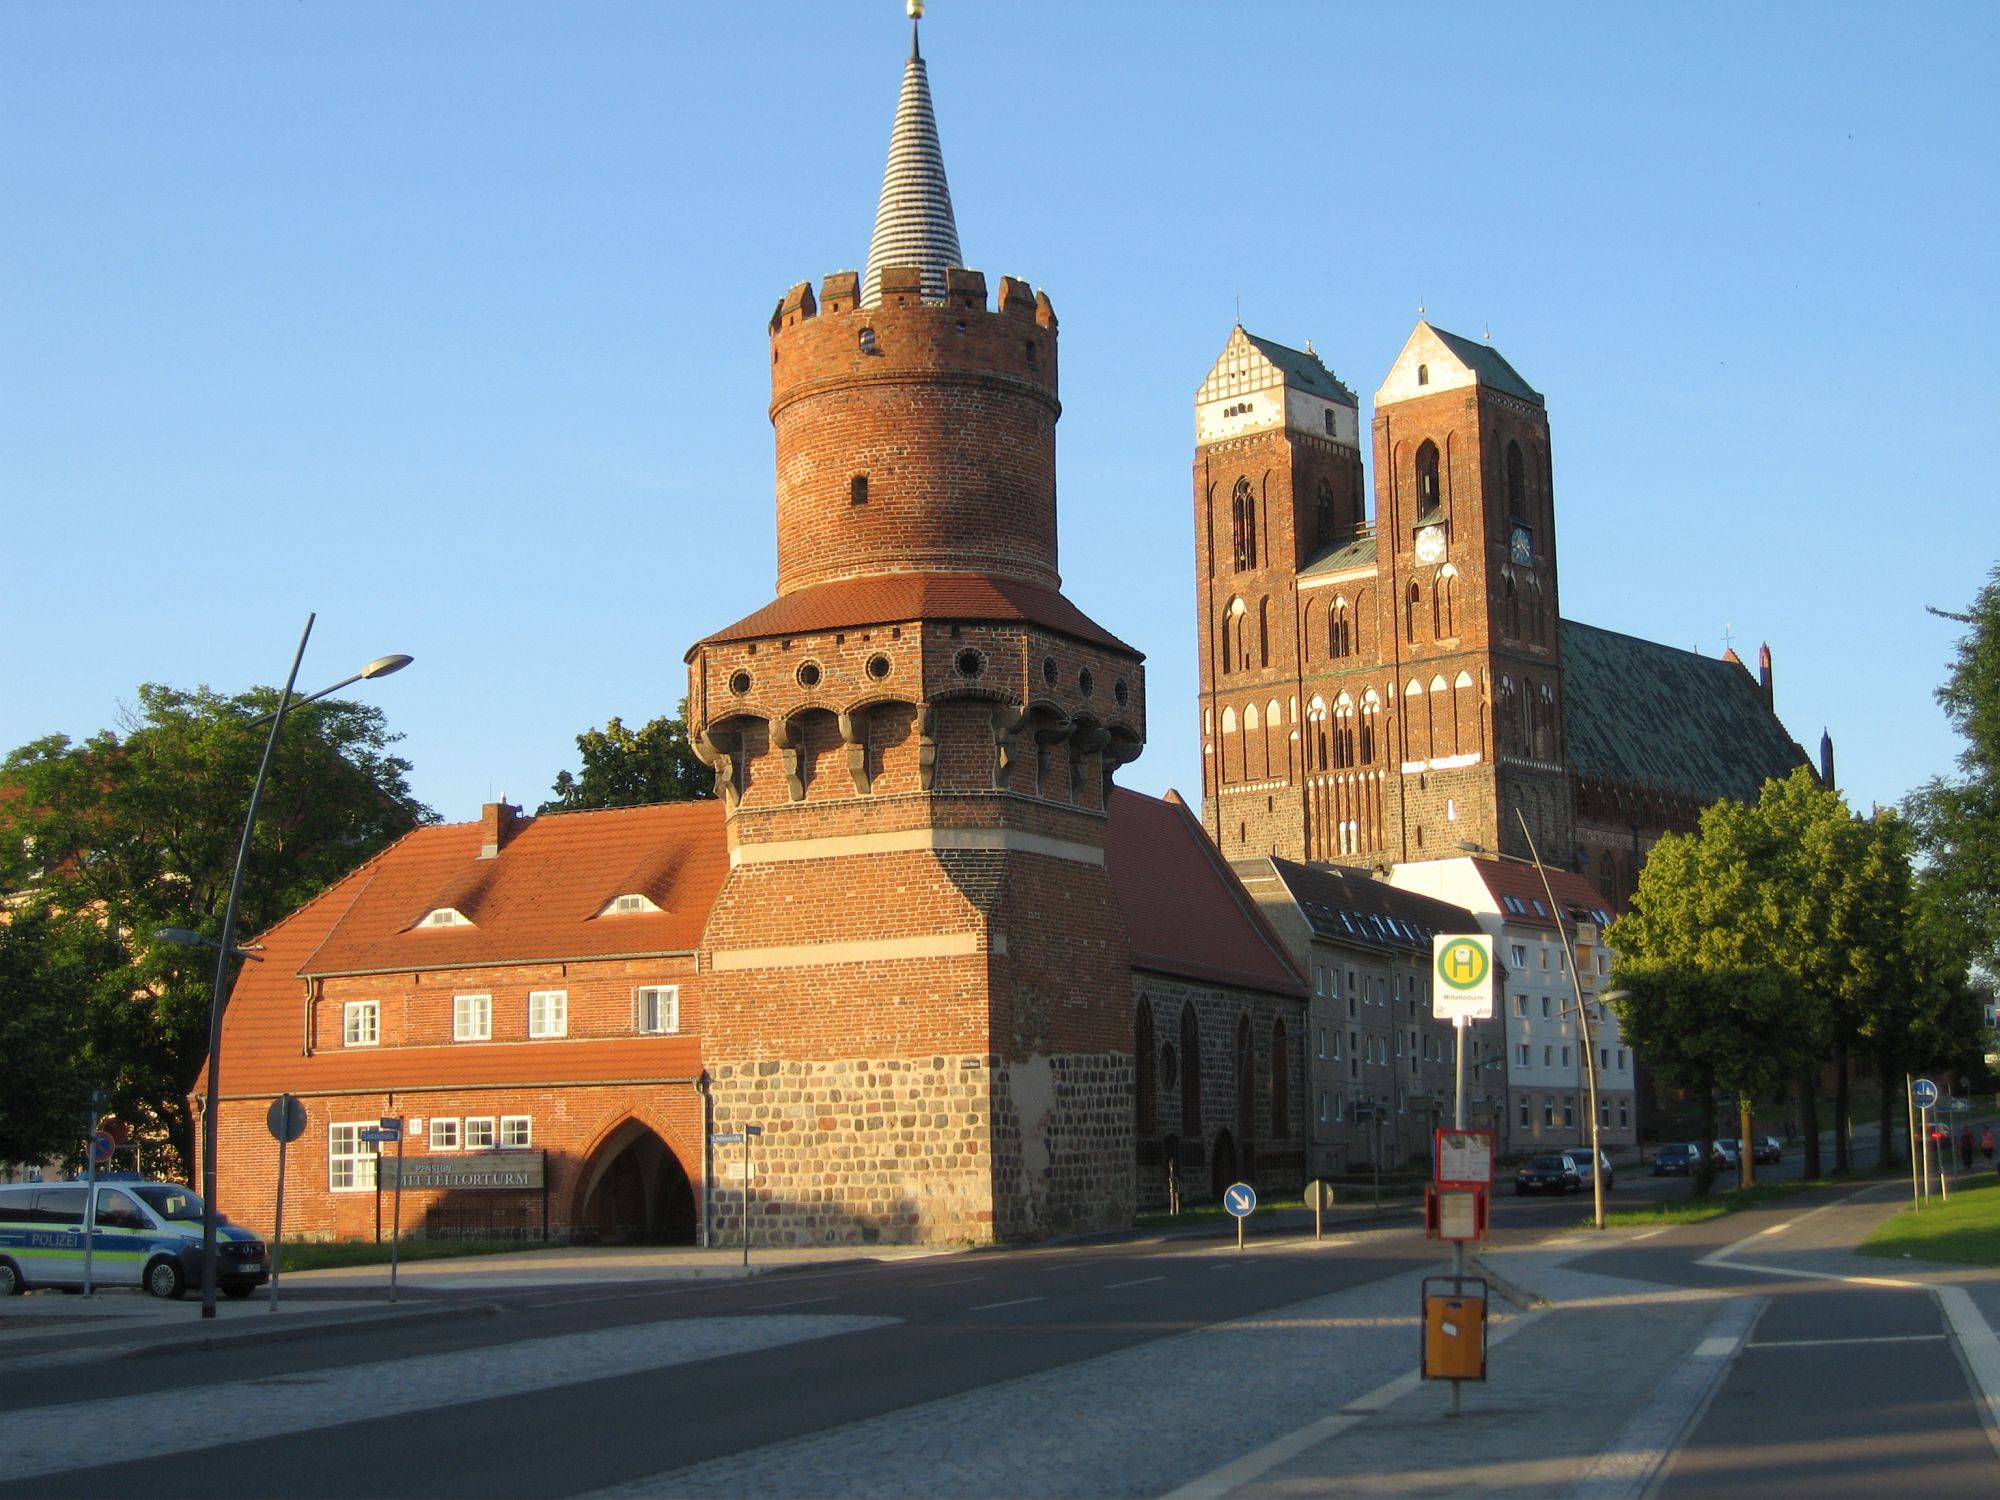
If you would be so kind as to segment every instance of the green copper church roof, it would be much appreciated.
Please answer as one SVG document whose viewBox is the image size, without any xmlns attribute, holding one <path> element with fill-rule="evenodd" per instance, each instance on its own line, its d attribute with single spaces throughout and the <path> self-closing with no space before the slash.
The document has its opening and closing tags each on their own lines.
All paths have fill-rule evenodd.
<svg viewBox="0 0 2000 1500">
<path fill-rule="evenodd" d="M 1743 666 L 1565 619 L 1560 622 L 1569 764 L 1573 772 L 1693 794 L 1703 799 L 1754 800 L 1766 779 L 1784 776 L 1808 759 L 1765 705 L 1760 687 Z"/>
<path fill-rule="evenodd" d="M 1545 405 L 1543 396 L 1533 389 L 1498 351 L 1490 345 L 1468 339 L 1427 324 L 1431 331 L 1450 352 L 1474 372 L 1483 385 L 1529 401 L 1537 405 Z"/>
<path fill-rule="evenodd" d="M 1358 406 L 1356 394 L 1326 367 L 1316 353 L 1297 350 L 1243 330 L 1245 339 L 1283 374 L 1289 384 L 1296 388 L 1349 407 Z"/>
</svg>

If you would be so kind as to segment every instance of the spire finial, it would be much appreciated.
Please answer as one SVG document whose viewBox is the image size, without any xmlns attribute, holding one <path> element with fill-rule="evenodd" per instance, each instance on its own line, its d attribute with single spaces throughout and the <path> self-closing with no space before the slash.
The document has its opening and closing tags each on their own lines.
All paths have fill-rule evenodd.
<svg viewBox="0 0 2000 1500">
<path fill-rule="evenodd" d="M 916 49 L 916 31 L 925 0 L 905 0 L 913 31 L 912 55 L 906 62 L 877 215 L 862 279 L 862 305 L 879 305 L 881 271 L 886 267 L 920 269 L 923 301 L 944 302 L 947 270 L 963 266 L 923 60 Z"/>
</svg>

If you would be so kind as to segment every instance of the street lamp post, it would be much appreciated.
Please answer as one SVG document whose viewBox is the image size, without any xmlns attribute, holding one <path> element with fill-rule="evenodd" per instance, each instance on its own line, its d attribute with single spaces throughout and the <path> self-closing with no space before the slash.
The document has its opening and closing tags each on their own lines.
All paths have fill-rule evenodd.
<svg viewBox="0 0 2000 1500">
<path fill-rule="evenodd" d="M 1540 878 L 1565 956 L 1575 996 L 1584 1068 L 1592 1171 L 1594 1228 L 1601 1230 L 1606 1226 L 1594 1040 L 1580 974 L 1561 906 L 1555 898 L 1546 867 L 1540 859 L 1524 816 L 1518 806 L 1515 812 L 1530 854 L 1528 859 L 1487 850 L 1476 844 L 1462 841 L 1456 846 L 1515 863 L 1532 865 Z"/>
<path fill-rule="evenodd" d="M 233 945 L 241 892 L 260 804 L 278 738 L 288 712 L 365 679 L 389 675 L 410 664 L 410 655 L 392 655 L 375 659 L 358 672 L 312 694 L 294 699 L 292 692 L 315 617 L 310 611 L 276 710 L 269 716 L 270 728 L 249 801 L 243 832 L 239 843 L 219 939 L 209 1027 L 206 1100 L 203 1115 L 202 1170 L 203 1174 L 202 1317 L 209 1320 L 217 1316 L 217 1151 L 221 1025 L 226 1001 L 231 958 L 241 952 Z"/>
</svg>

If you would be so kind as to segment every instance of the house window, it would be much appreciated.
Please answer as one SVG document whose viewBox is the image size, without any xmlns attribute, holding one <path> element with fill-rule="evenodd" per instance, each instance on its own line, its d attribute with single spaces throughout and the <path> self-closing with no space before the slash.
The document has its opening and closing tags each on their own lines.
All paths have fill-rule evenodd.
<svg viewBox="0 0 2000 1500">
<path fill-rule="evenodd" d="M 429 1122 L 429 1149 L 435 1152 L 459 1150 L 461 1141 L 460 1122 L 457 1118 L 433 1118 Z"/>
<path fill-rule="evenodd" d="M 531 1145 L 532 1137 L 531 1116 L 510 1116 L 499 1118 L 499 1144 L 504 1149 L 525 1149 Z"/>
<path fill-rule="evenodd" d="M 567 991 L 538 991 L 529 994 L 529 1034 L 531 1038 L 554 1038 L 567 1036 Z"/>
<path fill-rule="evenodd" d="M 678 1032 L 678 986 L 650 986 L 635 990 L 635 1029 L 643 1034 L 667 1034 Z"/>
<path fill-rule="evenodd" d="M 1326 1092 L 1322 1091 L 1318 1097 L 1318 1118 L 1320 1123 L 1327 1123 L 1329 1116 L 1329 1098 Z"/>
<path fill-rule="evenodd" d="M 1621 1129 L 1629 1126 L 1629 1110 L 1628 1101 L 1621 1098 L 1618 1102 L 1618 1123 Z"/>
<path fill-rule="evenodd" d="M 1317 1031 L 1317 1058 L 1324 1060 L 1328 1055 L 1328 1036 L 1326 1027 L 1320 1027 Z"/>
<path fill-rule="evenodd" d="M 360 1122 L 331 1124 L 329 1128 L 329 1189 L 338 1192 L 373 1190 L 375 1184 L 376 1155 L 360 1140 L 360 1131 L 375 1127 L 375 1120 Z"/>
<path fill-rule="evenodd" d="M 1517 994 L 1514 998 L 1514 1013 L 1516 1017 L 1526 1019 L 1528 1012 L 1527 995 Z"/>
<path fill-rule="evenodd" d="M 1575 1101 L 1574 1096 L 1565 1096 L 1563 1104 L 1563 1124 L 1567 1129 L 1575 1126 Z"/>
<path fill-rule="evenodd" d="M 1543 1124 L 1550 1127 L 1554 1126 L 1554 1101 L 1552 1096 L 1544 1096 L 1542 1101 L 1543 1115 Z"/>
<path fill-rule="evenodd" d="M 1568 1068 L 1571 1064 L 1571 1048 L 1566 1045 L 1561 1048 L 1561 1063 L 1564 1068 Z"/>
<path fill-rule="evenodd" d="M 1601 1072 L 1609 1069 L 1609 1049 L 1600 1047 L 1599 1050 L 1598 1067 Z"/>
<path fill-rule="evenodd" d="M 461 995 L 454 997 L 454 1040 L 460 1042 L 489 1040 L 491 1036 L 491 995 Z"/>
<path fill-rule="evenodd" d="M 469 1117 L 464 1122 L 464 1147 L 468 1150 L 490 1150 L 496 1146 L 496 1120 L 492 1117 Z"/>
<path fill-rule="evenodd" d="M 1531 1126 L 1530 1100 L 1524 1095 L 1519 1102 L 1519 1124 L 1524 1129 Z"/>
<path fill-rule="evenodd" d="M 379 1042 L 379 1001 L 347 1002 L 344 1007 L 343 1020 L 343 1045 L 348 1046 L 373 1046 Z"/>
<path fill-rule="evenodd" d="M 1551 1015 L 1551 1001 L 1549 996 L 1541 996 L 1541 1018 L 1548 1019 Z"/>
<path fill-rule="evenodd" d="M 1525 945 L 1520 944 L 1513 944 L 1510 948 L 1513 967 L 1518 970 L 1526 970 L 1527 964 Z"/>
<path fill-rule="evenodd" d="M 1618 1071 L 1624 1071 L 1626 1067 L 1626 1049 L 1620 1047 L 1617 1051 L 1617 1061 L 1616 1066 Z"/>
<path fill-rule="evenodd" d="M 1553 1047 L 1549 1045 L 1544 1045 L 1544 1052 L 1543 1067 L 1553 1067 Z"/>
<path fill-rule="evenodd" d="M 1599 1121 L 1601 1126 L 1606 1127 L 1610 1126 L 1610 1103 L 1609 1099 L 1599 1098 Z"/>
<path fill-rule="evenodd" d="M 1526 1043 L 1521 1043 L 1516 1045 L 1516 1064 L 1521 1067 L 1527 1067 L 1530 1063 L 1530 1046 Z"/>
</svg>

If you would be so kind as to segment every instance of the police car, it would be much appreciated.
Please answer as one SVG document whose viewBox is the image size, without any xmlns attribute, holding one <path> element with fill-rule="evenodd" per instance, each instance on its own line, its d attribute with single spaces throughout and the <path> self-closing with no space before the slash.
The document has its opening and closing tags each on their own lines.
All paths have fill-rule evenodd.
<svg viewBox="0 0 2000 1500">
<path fill-rule="evenodd" d="M 88 1231 L 93 1287 L 141 1287 L 156 1296 L 175 1299 L 200 1282 L 204 1204 L 199 1195 L 182 1185 L 145 1179 L 134 1173 L 101 1173 L 96 1181 L 94 1214 L 86 1181 L 0 1184 L 0 1297 L 39 1288 L 81 1289 Z M 241 1299 L 269 1280 L 267 1247 L 255 1234 L 224 1222 L 217 1229 L 217 1286 L 224 1295 Z"/>
</svg>

